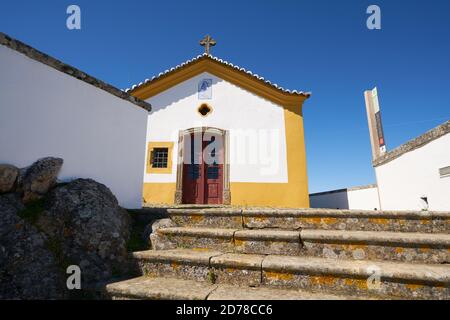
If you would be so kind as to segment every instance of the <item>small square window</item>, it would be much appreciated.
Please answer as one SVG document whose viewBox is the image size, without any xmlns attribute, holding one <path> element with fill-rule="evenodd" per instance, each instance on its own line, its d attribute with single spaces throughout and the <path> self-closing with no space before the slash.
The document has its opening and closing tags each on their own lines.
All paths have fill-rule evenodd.
<svg viewBox="0 0 450 320">
<path fill-rule="evenodd" d="M 154 148 L 152 152 L 152 159 L 151 157 L 152 168 L 167 168 L 168 166 L 168 155 L 169 151 L 168 148 Z"/>
<path fill-rule="evenodd" d="M 147 153 L 146 174 L 172 174 L 172 162 L 173 148 L 174 142 L 148 142 Z"/>
</svg>

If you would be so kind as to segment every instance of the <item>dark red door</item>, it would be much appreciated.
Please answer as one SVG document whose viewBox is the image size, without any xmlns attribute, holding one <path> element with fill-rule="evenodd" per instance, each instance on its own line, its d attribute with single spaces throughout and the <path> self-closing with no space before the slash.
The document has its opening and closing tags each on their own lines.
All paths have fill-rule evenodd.
<svg viewBox="0 0 450 320">
<path fill-rule="evenodd" d="M 222 204 L 223 192 L 223 177 L 224 153 L 222 136 L 218 135 L 211 135 L 207 133 L 204 136 L 204 149 L 203 153 L 204 157 L 205 187 L 205 204 Z"/>
<path fill-rule="evenodd" d="M 223 140 L 222 135 L 214 135 L 202 132 L 185 137 L 184 142 L 183 186 L 183 203 L 190 204 L 221 204 L 223 200 L 223 167 L 224 163 Z"/>
<path fill-rule="evenodd" d="M 201 143 L 202 139 L 200 135 L 198 134 L 192 134 L 184 137 L 183 156 L 183 193 L 182 191 L 183 199 L 183 203 L 190 204 L 204 204 L 204 176 L 202 166 L 202 147 L 200 147 L 199 140 Z"/>
</svg>

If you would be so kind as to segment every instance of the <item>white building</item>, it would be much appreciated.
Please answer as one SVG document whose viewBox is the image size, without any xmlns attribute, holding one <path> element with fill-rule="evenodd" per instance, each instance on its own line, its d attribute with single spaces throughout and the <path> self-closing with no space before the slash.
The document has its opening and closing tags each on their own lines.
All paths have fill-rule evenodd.
<svg viewBox="0 0 450 320">
<path fill-rule="evenodd" d="M 450 211 L 450 120 L 443 124 L 383 155 L 373 161 L 378 185 L 381 209 L 386 210 L 422 210 L 427 209 L 433 211 Z"/>
<path fill-rule="evenodd" d="M 366 187 L 351 188 L 318 193 L 310 194 L 311 208 L 367 209 L 371 210 L 375 209 L 386 210 L 408 210 L 419 211 L 423 210 L 438 211 L 450 211 L 450 121 L 447 122 L 410 141 L 380 156 L 373 161 L 377 184 Z"/>
<path fill-rule="evenodd" d="M 364 192 L 347 189 L 310 195 L 312 207 L 362 209 L 368 209 L 378 203 L 376 207 L 382 210 L 411 210 L 450 211 L 450 120 L 443 124 L 412 140 L 386 153 L 386 147 L 381 118 L 381 114 L 377 88 L 364 92 L 374 168 L 377 182 L 376 186 Z"/>
<path fill-rule="evenodd" d="M 377 186 L 374 184 L 365 186 L 348 188 L 310 194 L 310 204 L 312 208 L 321 208 L 344 209 L 374 210 L 379 210 L 380 208 Z"/>
<path fill-rule="evenodd" d="M 299 91 L 290 91 L 273 84 L 249 71 L 206 53 L 135 86 L 129 92 L 133 95 L 152 104 L 152 110 L 148 118 L 146 168 L 144 178 L 144 202 L 149 205 L 190 203 L 201 204 L 227 204 L 245 206 L 298 207 L 309 207 L 302 106 L 310 94 Z M 217 144 L 209 152 L 217 154 L 217 162 L 209 164 L 203 158 L 213 141 Z M 200 147 L 194 151 L 195 144 Z"/>
<path fill-rule="evenodd" d="M 131 96 L 74 68 L 60 62 L 0 32 L 0 163 L 12 164 L 18 167 L 27 167 L 40 158 L 48 156 L 62 157 L 65 161 L 59 178 L 64 181 L 76 178 L 91 178 L 106 185 L 116 196 L 122 206 L 129 208 L 140 208 L 142 204 L 142 183 L 145 159 L 145 147 L 148 113 L 150 105 Z"/>
</svg>

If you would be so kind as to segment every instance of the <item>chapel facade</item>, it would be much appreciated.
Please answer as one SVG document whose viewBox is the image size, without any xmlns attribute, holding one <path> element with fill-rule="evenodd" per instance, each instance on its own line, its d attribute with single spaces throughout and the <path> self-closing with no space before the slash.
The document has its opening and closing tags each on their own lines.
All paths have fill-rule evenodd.
<svg viewBox="0 0 450 320">
<path fill-rule="evenodd" d="M 265 206 L 299 208 L 309 207 L 309 203 L 302 107 L 304 102 L 311 94 L 303 92 L 286 90 L 251 72 L 215 57 L 209 53 L 209 44 L 205 53 L 136 86 L 127 92 L 153 105 L 148 117 L 146 152 L 143 192 L 143 204 L 216 204 L 246 206 Z M 212 39 L 206 38 L 207 43 Z"/>
</svg>

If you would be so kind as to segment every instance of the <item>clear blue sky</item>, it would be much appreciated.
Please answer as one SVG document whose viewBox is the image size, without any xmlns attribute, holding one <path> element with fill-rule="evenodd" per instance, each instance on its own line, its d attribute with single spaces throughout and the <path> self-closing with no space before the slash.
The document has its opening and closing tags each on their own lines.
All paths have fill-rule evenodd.
<svg viewBox="0 0 450 320">
<path fill-rule="evenodd" d="M 197 42 L 208 32 L 218 41 L 213 54 L 257 73 L 287 88 L 312 91 L 313 95 L 304 106 L 309 181 L 311 192 L 373 183 L 375 179 L 371 162 L 371 153 L 363 94 L 364 90 L 378 86 L 387 146 L 389 150 L 450 119 L 450 0 L 398 0 L 347 0 L 343 1 L 303 0 L 176 1 L 172 0 L 150 1 L 125 0 L 121 1 L 16 1 L 3 1 L 0 10 L 0 30 L 92 75 L 121 88 L 130 86 L 193 57 L 203 51 Z M 82 28 L 79 32 L 66 30 L 66 9 L 69 4 L 80 5 L 82 13 Z M 371 31 L 366 28 L 366 8 L 371 4 L 380 5 L 382 12 L 382 31 Z"/>
</svg>

